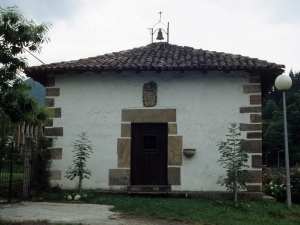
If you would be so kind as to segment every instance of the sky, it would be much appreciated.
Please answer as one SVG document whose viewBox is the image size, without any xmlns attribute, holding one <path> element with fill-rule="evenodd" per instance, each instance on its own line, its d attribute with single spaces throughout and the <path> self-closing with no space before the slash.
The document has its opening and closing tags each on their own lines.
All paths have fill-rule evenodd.
<svg viewBox="0 0 300 225">
<path fill-rule="evenodd" d="M 33 20 L 36 24 L 45 23 L 50 23 L 51 27 L 48 33 L 50 42 L 42 46 L 42 53 L 34 53 L 40 60 L 47 64 L 57 62 L 73 60 L 111 53 L 143 46 L 150 44 L 151 40 L 150 32 L 148 28 L 152 28 L 160 19 L 158 12 L 162 12 L 161 22 L 170 24 L 170 30 L 169 43 L 181 46 L 187 46 L 199 49 L 243 55 L 285 65 L 287 75 L 291 69 L 295 72 L 300 71 L 300 0 L 171 0 L 0 0 L 0 7 L 4 8 L 16 5 L 24 17 Z M 29 66 L 42 65 L 34 57 L 27 55 Z"/>
</svg>

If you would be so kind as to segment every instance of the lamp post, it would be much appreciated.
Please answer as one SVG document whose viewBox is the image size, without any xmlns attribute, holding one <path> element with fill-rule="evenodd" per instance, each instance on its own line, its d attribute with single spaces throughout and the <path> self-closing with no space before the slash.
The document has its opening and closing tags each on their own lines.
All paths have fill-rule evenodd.
<svg viewBox="0 0 300 225">
<path fill-rule="evenodd" d="M 285 91 L 290 89 L 292 85 L 292 81 L 290 77 L 287 75 L 281 75 L 277 77 L 275 81 L 275 85 L 277 89 L 282 91 L 283 93 L 283 102 L 284 122 L 284 135 L 285 155 L 285 160 L 286 180 L 286 185 L 287 203 L 287 207 L 290 209 L 292 207 L 291 198 L 290 176 L 289 156 L 288 147 L 288 142 L 287 127 L 286 110 L 286 106 Z"/>
<path fill-rule="evenodd" d="M 267 167 L 267 154 L 271 152 L 266 152 L 266 169 Z"/>
<path fill-rule="evenodd" d="M 278 152 L 278 170 L 279 168 L 279 153 L 285 150 L 281 150 L 279 151 Z"/>
</svg>

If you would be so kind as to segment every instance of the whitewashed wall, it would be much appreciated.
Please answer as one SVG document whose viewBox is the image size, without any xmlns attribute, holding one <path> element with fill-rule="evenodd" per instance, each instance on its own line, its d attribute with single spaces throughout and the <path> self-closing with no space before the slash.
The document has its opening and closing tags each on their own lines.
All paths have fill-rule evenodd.
<svg viewBox="0 0 300 225">
<path fill-rule="evenodd" d="M 62 117 L 54 119 L 53 127 L 63 127 L 64 137 L 56 137 L 55 148 L 63 148 L 62 160 L 53 160 L 51 170 L 62 170 L 62 180 L 52 181 L 59 184 L 64 188 L 75 188 L 78 180 L 70 181 L 64 177 L 65 172 L 72 163 L 73 156 L 71 143 L 77 139 L 80 132 L 87 132 L 94 146 L 94 153 L 88 161 L 89 168 L 93 174 L 91 180 L 83 180 L 83 187 L 90 189 L 103 189 L 114 188 L 108 186 L 108 170 L 117 168 L 117 140 L 121 135 L 121 109 L 130 109 L 143 108 L 142 94 L 143 84 L 152 80 L 157 83 L 157 105 L 153 108 L 175 108 L 177 115 L 177 134 L 183 136 L 183 148 L 196 148 L 196 155 L 188 159 L 184 155 L 181 170 L 181 185 L 173 185 L 171 190 L 192 191 L 225 190 L 224 188 L 216 184 L 218 177 L 225 174 L 224 169 L 218 165 L 219 154 L 217 146 L 218 141 L 226 140 L 229 124 L 233 122 L 242 123 L 249 123 L 249 115 L 239 113 L 240 107 L 247 106 L 250 96 L 243 94 L 243 85 L 248 84 L 249 75 L 245 72 L 239 71 L 229 73 L 217 72 L 209 72 L 205 74 L 201 72 L 188 72 L 182 73 L 169 71 L 160 73 L 150 72 L 137 73 L 129 71 L 125 71 L 121 73 L 105 72 L 99 74 L 89 73 L 78 74 L 72 73 L 55 76 L 55 87 L 60 89 L 60 96 L 55 98 L 55 107 L 61 107 Z"/>
</svg>

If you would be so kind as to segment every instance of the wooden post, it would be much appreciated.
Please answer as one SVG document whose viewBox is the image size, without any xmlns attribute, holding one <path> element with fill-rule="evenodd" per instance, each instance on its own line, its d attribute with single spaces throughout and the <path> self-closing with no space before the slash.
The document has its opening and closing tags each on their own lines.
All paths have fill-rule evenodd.
<svg viewBox="0 0 300 225">
<path fill-rule="evenodd" d="M 31 168 L 31 164 L 32 148 L 32 138 L 26 137 L 25 140 L 24 158 L 23 173 L 23 198 L 29 198 L 30 194 L 29 190 L 30 182 Z"/>
</svg>

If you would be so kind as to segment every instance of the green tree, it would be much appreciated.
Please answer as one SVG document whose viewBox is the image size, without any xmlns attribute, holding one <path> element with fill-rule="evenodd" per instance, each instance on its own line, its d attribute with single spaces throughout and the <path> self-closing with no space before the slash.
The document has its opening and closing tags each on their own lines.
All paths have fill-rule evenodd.
<svg viewBox="0 0 300 225">
<path fill-rule="evenodd" d="M 282 92 L 274 88 L 263 102 L 262 116 L 263 148 L 264 157 L 268 151 L 268 166 L 277 166 L 278 162 L 278 152 L 284 149 L 283 112 Z M 292 79 L 293 84 L 290 90 L 286 91 L 287 120 L 290 162 L 291 166 L 293 166 L 300 163 L 300 115 L 300 73 L 294 73 L 292 70 L 289 75 Z M 283 165 L 284 161 L 283 159 L 279 161 Z M 280 154 L 280 158 L 284 157 L 284 154 Z"/>
<path fill-rule="evenodd" d="M 266 106 L 263 108 L 262 115 L 263 119 L 266 119 L 267 120 L 272 118 L 274 112 L 279 110 L 279 108 L 274 100 L 270 99 L 270 100 L 266 102 Z"/>
<path fill-rule="evenodd" d="M 11 141 L 11 137 L 8 135 L 14 130 L 15 126 L 11 123 L 9 117 L 0 109 L 0 133 L 1 149 L 5 150 L 4 149 L 6 148 L 6 144 Z"/>
<path fill-rule="evenodd" d="M 82 132 L 78 135 L 80 139 L 75 141 L 72 146 L 74 147 L 73 153 L 74 153 L 73 168 L 71 165 L 69 168 L 66 172 L 66 173 L 65 177 L 71 180 L 73 180 L 77 175 L 79 178 L 79 193 L 82 189 L 82 179 L 85 178 L 89 179 L 92 174 L 90 170 L 86 168 L 86 163 L 88 158 L 90 158 L 90 153 L 93 153 L 93 146 L 89 140 L 87 135 L 86 132 Z"/>
<path fill-rule="evenodd" d="M 31 20 L 25 19 L 19 12 L 17 7 L 10 7 L 6 8 L 0 8 L 0 107 L 3 111 L 10 119 L 12 123 L 24 122 L 35 123 L 40 120 L 44 120 L 50 115 L 45 108 L 39 107 L 38 102 L 30 96 L 28 91 L 33 87 L 24 83 L 20 75 L 22 74 L 28 65 L 27 60 L 24 56 L 25 51 L 30 52 L 41 52 L 41 45 L 50 40 L 46 35 L 50 26 L 49 24 L 42 23 L 44 24 L 37 25 Z"/>
<path fill-rule="evenodd" d="M 4 160 L 6 153 L 10 152 L 11 151 L 11 147 L 7 144 L 12 141 L 12 137 L 8 135 L 11 134 L 15 128 L 15 126 L 11 123 L 9 117 L 0 109 L 0 173 L 1 173 L 3 165 L 4 165 Z"/>
<path fill-rule="evenodd" d="M 219 162 L 222 167 L 226 169 L 227 175 L 225 176 L 220 176 L 218 179 L 217 184 L 224 186 L 229 190 L 233 191 L 233 198 L 236 203 L 237 200 L 237 193 L 239 189 L 246 189 L 245 181 L 249 178 L 249 174 L 245 170 L 243 171 L 240 169 L 250 167 L 246 164 L 248 160 L 248 155 L 244 152 L 243 147 L 244 145 L 242 140 L 238 138 L 241 134 L 238 127 L 236 123 L 231 123 L 229 129 L 229 134 L 226 142 L 222 141 L 218 143 L 220 153 L 221 153 L 220 159 L 216 162 Z"/>
</svg>

